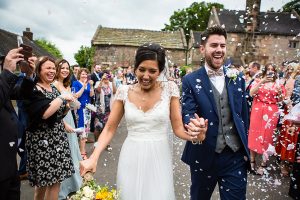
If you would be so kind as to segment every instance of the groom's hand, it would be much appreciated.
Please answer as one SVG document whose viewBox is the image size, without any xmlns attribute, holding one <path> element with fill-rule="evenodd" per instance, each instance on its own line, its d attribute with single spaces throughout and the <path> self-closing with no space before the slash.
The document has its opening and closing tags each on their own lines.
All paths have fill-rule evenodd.
<svg viewBox="0 0 300 200">
<path fill-rule="evenodd" d="M 206 137 L 206 133 L 208 125 L 208 120 L 203 118 L 200 118 L 196 113 L 195 115 L 195 119 L 190 118 L 190 123 L 185 125 L 185 129 L 186 127 L 188 131 L 186 133 L 191 136 L 191 140 L 193 141 L 197 141 L 201 143 L 205 138 Z"/>
</svg>

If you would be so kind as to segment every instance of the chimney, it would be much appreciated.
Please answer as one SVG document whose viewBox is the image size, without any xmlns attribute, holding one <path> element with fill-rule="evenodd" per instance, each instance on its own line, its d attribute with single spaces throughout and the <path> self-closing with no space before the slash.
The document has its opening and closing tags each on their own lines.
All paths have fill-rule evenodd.
<svg viewBox="0 0 300 200">
<path fill-rule="evenodd" d="M 257 30 L 259 22 L 258 17 L 258 16 L 260 12 L 261 0 L 247 0 L 246 3 L 246 31 L 251 32 L 253 32 Z"/>
<path fill-rule="evenodd" d="M 24 30 L 23 33 L 23 37 L 27 37 L 29 40 L 33 41 L 33 34 L 30 30 L 30 28 L 26 28 L 25 32 Z"/>
</svg>

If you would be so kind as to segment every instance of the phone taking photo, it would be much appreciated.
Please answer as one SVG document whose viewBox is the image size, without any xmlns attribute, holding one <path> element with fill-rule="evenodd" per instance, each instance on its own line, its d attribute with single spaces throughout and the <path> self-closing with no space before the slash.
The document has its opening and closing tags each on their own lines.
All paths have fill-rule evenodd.
<svg viewBox="0 0 300 200">
<path fill-rule="evenodd" d="M 267 73 L 267 77 L 272 77 L 270 78 L 274 77 L 274 72 L 272 71 L 268 72 Z"/>
<path fill-rule="evenodd" d="M 21 72 L 25 73 L 29 71 L 30 69 L 31 71 L 30 67 L 30 63 L 29 65 L 28 58 L 31 57 L 32 57 L 32 49 L 33 51 L 32 47 L 27 45 L 23 44 L 23 41 L 21 36 L 17 36 L 17 41 L 18 47 L 22 47 L 23 49 L 19 52 L 24 55 L 24 60 L 22 60 L 17 63 Z"/>
</svg>

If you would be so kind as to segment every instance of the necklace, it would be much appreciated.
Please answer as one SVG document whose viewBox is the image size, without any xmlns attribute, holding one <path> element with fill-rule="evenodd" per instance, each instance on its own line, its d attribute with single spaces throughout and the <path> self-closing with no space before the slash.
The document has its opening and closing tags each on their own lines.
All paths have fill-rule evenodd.
<svg viewBox="0 0 300 200">
<path fill-rule="evenodd" d="M 52 90 L 52 89 L 51 85 L 44 86 L 43 84 L 39 83 L 35 84 L 37 85 L 42 89 L 46 91 L 47 91 L 51 92 Z"/>
</svg>

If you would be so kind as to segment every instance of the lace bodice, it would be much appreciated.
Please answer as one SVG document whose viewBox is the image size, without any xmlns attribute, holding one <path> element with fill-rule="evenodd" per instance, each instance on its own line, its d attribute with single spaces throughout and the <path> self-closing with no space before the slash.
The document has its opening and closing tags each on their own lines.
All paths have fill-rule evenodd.
<svg viewBox="0 0 300 200">
<path fill-rule="evenodd" d="M 167 132 L 170 110 L 170 101 L 171 97 L 179 97 L 179 91 L 177 85 L 173 82 L 161 82 L 162 89 L 161 98 L 149 111 L 145 112 L 137 107 L 136 105 L 129 101 L 128 96 L 128 91 L 134 86 L 130 85 L 123 85 L 118 88 L 115 98 L 115 100 L 119 100 L 123 101 L 128 132 L 128 136 L 134 137 L 137 139 L 157 139 L 160 137 L 167 137 Z"/>
</svg>

